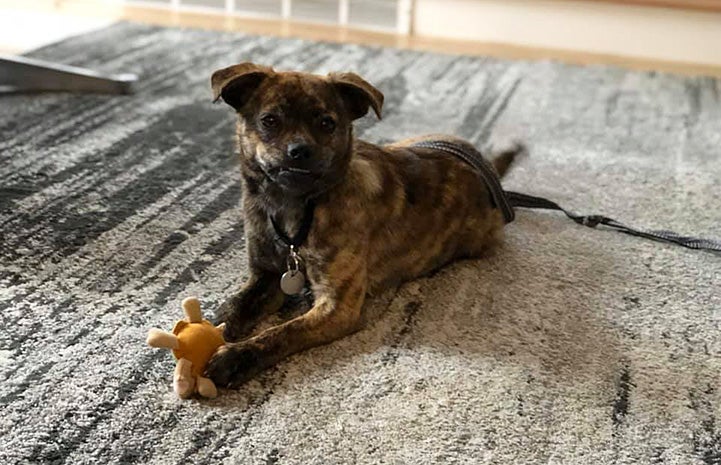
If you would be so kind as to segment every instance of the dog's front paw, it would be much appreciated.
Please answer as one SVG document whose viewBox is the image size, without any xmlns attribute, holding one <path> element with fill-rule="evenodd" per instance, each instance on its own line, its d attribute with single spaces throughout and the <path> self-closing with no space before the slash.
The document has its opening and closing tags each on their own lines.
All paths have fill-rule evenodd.
<svg viewBox="0 0 721 465">
<path fill-rule="evenodd" d="M 231 343 L 221 346 L 212 357 L 206 368 L 205 374 L 209 378 L 219 387 L 237 387 L 250 379 L 262 369 L 262 357 L 259 349 L 251 344 L 240 342 L 242 343 Z"/>
<path fill-rule="evenodd" d="M 224 336 L 225 340 L 230 342 L 237 341 L 247 336 L 252 332 L 254 321 L 243 314 L 240 308 L 240 299 L 234 296 L 224 301 L 216 311 L 215 320 L 215 324 L 225 323 Z"/>
</svg>

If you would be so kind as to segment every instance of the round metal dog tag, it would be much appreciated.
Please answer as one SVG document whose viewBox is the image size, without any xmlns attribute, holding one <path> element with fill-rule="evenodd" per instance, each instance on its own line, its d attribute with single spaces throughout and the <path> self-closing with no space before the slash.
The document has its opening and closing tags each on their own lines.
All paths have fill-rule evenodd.
<svg viewBox="0 0 721 465">
<path fill-rule="evenodd" d="M 301 271 L 297 270 L 289 270 L 284 273 L 281 278 L 280 283 L 281 290 L 287 295 L 295 295 L 299 294 L 302 290 L 304 286 L 305 282 L 305 277 Z"/>
</svg>

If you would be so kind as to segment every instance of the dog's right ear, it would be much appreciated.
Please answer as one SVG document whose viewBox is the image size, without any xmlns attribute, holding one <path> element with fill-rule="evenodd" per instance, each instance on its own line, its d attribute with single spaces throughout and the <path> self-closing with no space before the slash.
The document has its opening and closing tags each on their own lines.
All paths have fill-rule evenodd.
<svg viewBox="0 0 721 465">
<path fill-rule="evenodd" d="M 213 95 L 213 102 L 217 102 L 221 98 L 226 103 L 231 106 L 237 111 L 249 100 L 252 94 L 258 87 L 263 80 L 275 72 L 272 68 L 251 63 L 246 62 L 218 70 L 214 72 L 211 78 L 211 84 Z"/>
</svg>

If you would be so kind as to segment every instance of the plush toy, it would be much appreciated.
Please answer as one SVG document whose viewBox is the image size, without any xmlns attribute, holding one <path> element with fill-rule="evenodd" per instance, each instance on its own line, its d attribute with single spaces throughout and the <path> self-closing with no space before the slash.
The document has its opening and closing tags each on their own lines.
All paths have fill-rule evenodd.
<svg viewBox="0 0 721 465">
<path fill-rule="evenodd" d="M 174 373 L 173 384 L 174 390 L 179 397 L 185 399 L 190 397 L 196 392 L 207 398 L 213 398 L 217 396 L 217 390 L 212 380 L 202 376 L 208 362 L 217 349 L 225 343 L 223 336 L 224 325 L 215 326 L 207 320 L 202 319 L 200 304 L 197 298 L 189 297 L 183 300 L 182 305 L 187 318 L 177 322 L 172 330 L 172 334 L 155 328 L 149 330 L 147 338 L 147 344 L 153 347 L 171 349 L 177 361 Z"/>
</svg>

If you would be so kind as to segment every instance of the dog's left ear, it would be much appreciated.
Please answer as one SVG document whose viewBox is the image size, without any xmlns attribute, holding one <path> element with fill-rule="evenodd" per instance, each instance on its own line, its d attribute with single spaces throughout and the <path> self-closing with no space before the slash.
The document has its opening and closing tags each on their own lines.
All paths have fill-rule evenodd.
<svg viewBox="0 0 721 465">
<path fill-rule="evenodd" d="M 217 102 L 221 98 L 229 105 L 238 111 L 244 105 L 263 80 L 275 72 L 272 68 L 251 63 L 246 62 L 218 70 L 213 73 L 211 79 L 211 84 L 213 95 L 213 103 Z"/>
<path fill-rule="evenodd" d="M 337 89 L 344 101 L 349 112 L 351 119 L 354 120 L 363 116 L 368 112 L 369 108 L 373 109 L 378 119 L 381 119 L 381 113 L 384 97 L 381 92 L 355 73 L 330 73 L 328 76 L 331 82 Z"/>
</svg>

